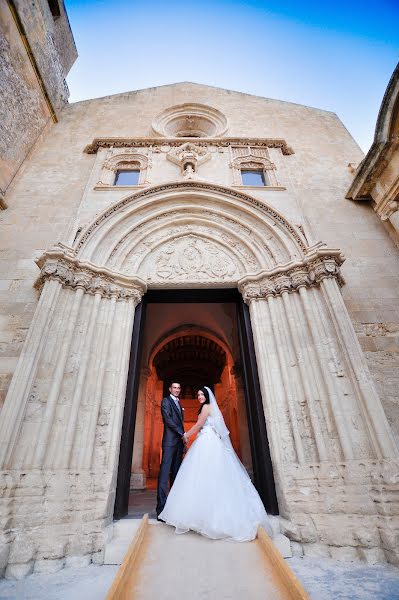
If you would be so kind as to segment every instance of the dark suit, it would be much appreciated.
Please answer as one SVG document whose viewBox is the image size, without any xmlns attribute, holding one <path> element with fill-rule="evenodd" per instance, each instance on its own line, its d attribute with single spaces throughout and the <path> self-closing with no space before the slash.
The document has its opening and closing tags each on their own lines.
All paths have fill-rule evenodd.
<svg viewBox="0 0 399 600">
<path fill-rule="evenodd" d="M 172 397 L 169 396 L 162 399 L 161 410 L 164 425 L 164 429 L 162 441 L 162 459 L 158 478 L 157 501 L 156 511 L 158 516 L 162 511 L 166 502 L 168 481 L 170 478 L 170 487 L 172 486 L 182 461 L 183 456 L 184 444 L 182 437 L 184 433 L 184 421 L 183 410 L 180 411 Z"/>
</svg>

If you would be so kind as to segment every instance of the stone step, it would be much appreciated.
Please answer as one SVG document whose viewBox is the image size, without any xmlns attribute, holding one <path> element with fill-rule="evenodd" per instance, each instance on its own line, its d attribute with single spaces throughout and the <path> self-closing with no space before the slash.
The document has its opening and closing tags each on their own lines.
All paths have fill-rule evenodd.
<svg viewBox="0 0 399 600">
<path fill-rule="evenodd" d="M 287 600 L 291 597 L 282 585 L 273 569 L 268 565 L 259 543 L 254 542 L 234 543 L 222 540 L 212 540 L 191 532 L 181 535 L 176 535 L 171 527 L 162 524 L 158 527 L 149 526 L 146 549 L 140 561 L 137 574 L 133 582 L 132 596 L 142 600 L 152 600 L 157 597 L 166 600 L 182 600 L 188 597 L 192 600 L 202 600 L 206 598 L 225 598 L 231 600 L 241 600 L 246 597 L 255 600 L 263 600 L 268 597 L 277 600 Z"/>
<path fill-rule="evenodd" d="M 126 518 L 113 523 L 111 537 L 105 548 L 104 557 L 104 565 L 121 565 L 128 550 L 130 544 L 141 523 L 141 518 L 134 519 Z M 152 525 L 159 525 L 158 521 L 151 519 L 148 521 Z"/>
<path fill-rule="evenodd" d="M 127 518 L 116 521 L 112 524 L 112 531 L 110 534 L 110 540 L 106 546 L 104 556 L 104 565 L 116 565 L 121 564 L 132 540 L 141 522 L 139 518 L 135 519 Z M 284 558 L 288 558 L 292 557 L 292 553 L 289 539 L 280 532 L 279 517 L 269 517 L 273 532 L 273 542 Z M 160 525 L 160 523 L 154 519 L 150 519 L 149 522 L 152 525 Z"/>
</svg>

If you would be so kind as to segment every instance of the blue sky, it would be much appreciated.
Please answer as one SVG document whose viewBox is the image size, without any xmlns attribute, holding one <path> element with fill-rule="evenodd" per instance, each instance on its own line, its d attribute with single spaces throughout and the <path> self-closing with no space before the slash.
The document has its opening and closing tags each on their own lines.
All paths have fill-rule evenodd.
<svg viewBox="0 0 399 600">
<path fill-rule="evenodd" d="M 367 151 L 372 141 L 379 107 L 388 82 L 399 56 L 399 4 L 396 0 L 331 2 L 291 1 L 208 1 L 196 2 L 168 1 L 137 2 L 132 0 L 65 0 L 79 56 L 68 77 L 71 102 L 138 89 L 182 81 L 191 81 L 312 106 L 336 112 L 363 150 Z"/>
</svg>

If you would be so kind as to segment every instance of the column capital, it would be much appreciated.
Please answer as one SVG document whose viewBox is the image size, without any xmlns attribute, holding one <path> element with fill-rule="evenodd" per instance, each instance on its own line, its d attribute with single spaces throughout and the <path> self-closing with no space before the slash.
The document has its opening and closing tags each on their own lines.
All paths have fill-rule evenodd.
<svg viewBox="0 0 399 600">
<path fill-rule="evenodd" d="M 340 267 L 345 260 L 340 250 L 316 247 L 310 249 L 301 260 L 295 260 L 270 270 L 263 270 L 257 274 L 244 277 L 238 283 L 238 287 L 244 299 L 247 304 L 256 299 L 280 296 L 285 292 L 292 293 L 303 287 L 307 288 L 319 285 L 324 278 L 335 278 L 340 286 L 345 283 L 340 271 Z"/>
<path fill-rule="evenodd" d="M 393 214 L 399 210 L 399 204 L 398 200 L 394 199 L 392 199 L 376 207 L 376 211 L 380 216 L 382 221 L 385 221 L 389 219 Z"/>
<path fill-rule="evenodd" d="M 146 283 L 138 276 L 127 276 L 93 264 L 93 263 L 80 261 L 72 249 L 60 244 L 45 252 L 36 262 L 42 271 L 33 286 L 40 290 L 47 280 L 56 280 L 64 287 L 75 289 L 82 289 L 86 293 L 94 295 L 99 294 L 105 298 L 114 298 L 119 301 L 133 299 L 135 306 L 139 303 L 146 290 Z"/>
</svg>

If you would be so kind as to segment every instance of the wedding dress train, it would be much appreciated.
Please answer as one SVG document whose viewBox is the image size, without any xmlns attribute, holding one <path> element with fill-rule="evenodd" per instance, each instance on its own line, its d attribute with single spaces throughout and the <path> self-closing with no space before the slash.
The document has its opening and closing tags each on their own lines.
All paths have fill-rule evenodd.
<svg viewBox="0 0 399 600">
<path fill-rule="evenodd" d="M 213 539 L 229 539 L 242 542 L 256 538 L 258 526 L 262 525 L 271 536 L 272 534 L 270 524 L 262 502 L 245 469 L 235 452 L 229 439 L 223 438 L 218 431 L 216 418 L 209 415 L 182 463 L 170 492 L 165 507 L 158 517 L 176 528 L 176 533 L 184 533 L 191 530 Z"/>
</svg>

